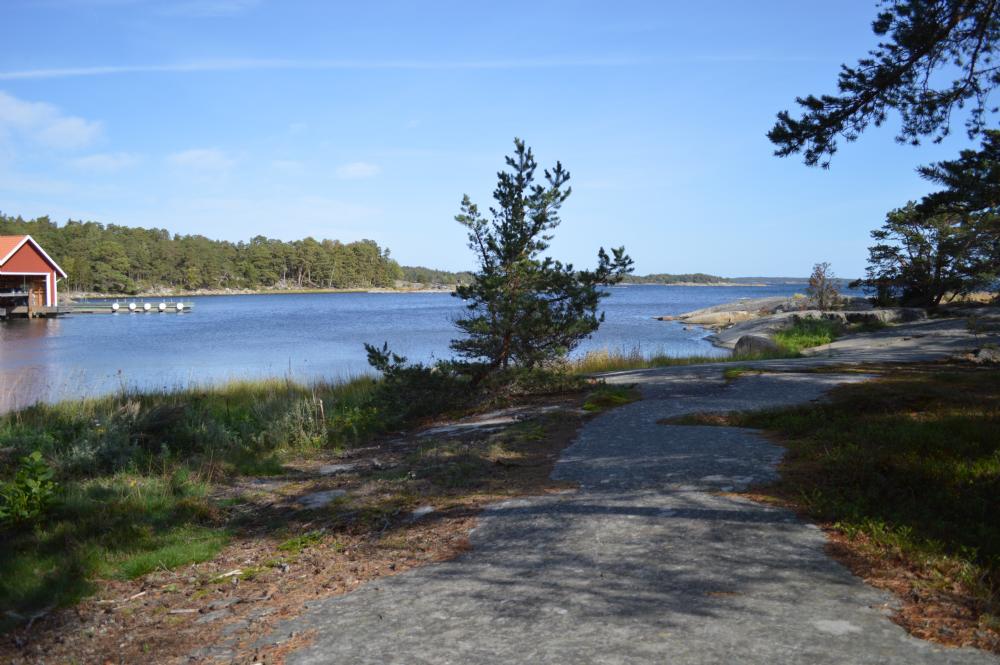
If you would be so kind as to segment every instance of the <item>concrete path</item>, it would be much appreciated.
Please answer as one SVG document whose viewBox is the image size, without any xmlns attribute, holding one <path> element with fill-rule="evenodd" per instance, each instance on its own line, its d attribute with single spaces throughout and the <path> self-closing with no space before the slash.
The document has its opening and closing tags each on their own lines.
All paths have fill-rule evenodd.
<svg viewBox="0 0 1000 665">
<path fill-rule="evenodd" d="M 315 643 L 287 657 L 291 664 L 345 663 L 404 664 L 526 663 L 579 664 L 824 663 L 986 664 L 1000 661 L 985 652 L 945 648 L 912 638 L 887 618 L 893 603 L 889 595 L 868 587 L 824 554 L 824 534 L 785 511 L 718 494 L 770 478 L 783 451 L 750 430 L 657 425 L 658 418 L 694 411 L 758 408 L 816 400 L 834 383 L 862 378 L 824 374 L 766 374 L 724 383 L 719 365 L 617 374 L 612 380 L 640 384 L 645 398 L 590 421 L 556 466 L 555 477 L 579 482 L 579 491 L 500 504 L 488 511 L 472 536 L 473 551 L 455 560 L 371 583 L 350 594 L 313 603 L 302 617 L 279 627 L 270 641 L 280 640 L 292 631 L 317 630 Z"/>
</svg>

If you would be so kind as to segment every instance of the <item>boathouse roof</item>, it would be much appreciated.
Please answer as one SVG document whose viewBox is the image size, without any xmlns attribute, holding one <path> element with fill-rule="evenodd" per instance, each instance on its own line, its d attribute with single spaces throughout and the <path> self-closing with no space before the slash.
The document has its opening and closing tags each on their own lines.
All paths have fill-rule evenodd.
<svg viewBox="0 0 1000 665">
<path fill-rule="evenodd" d="M 29 245 L 33 250 L 63 278 L 68 277 L 62 269 L 42 248 L 30 235 L 16 235 L 14 236 L 0 236 L 0 271 L 2 271 L 3 265 L 22 249 L 25 245 Z"/>
</svg>

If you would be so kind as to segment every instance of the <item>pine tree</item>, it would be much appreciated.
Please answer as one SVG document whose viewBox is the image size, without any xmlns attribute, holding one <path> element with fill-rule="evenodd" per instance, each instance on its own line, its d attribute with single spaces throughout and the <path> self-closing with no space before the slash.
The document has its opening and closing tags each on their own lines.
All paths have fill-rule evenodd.
<svg viewBox="0 0 1000 665">
<path fill-rule="evenodd" d="M 946 297 L 963 294 L 992 285 L 1000 274 L 1000 131 L 990 130 L 985 133 L 981 150 L 963 150 L 958 159 L 939 162 L 919 169 L 922 177 L 945 187 L 889 214 L 882 228 L 871 233 L 877 243 L 869 249 L 869 265 L 866 278 L 860 283 L 876 293 L 876 299 L 888 304 L 896 301 L 915 305 L 936 306 Z"/>
<path fill-rule="evenodd" d="M 798 119 L 783 111 L 767 137 L 777 146 L 775 154 L 782 157 L 803 152 L 805 164 L 827 166 L 837 149 L 838 137 L 853 142 L 869 125 L 881 126 L 894 108 L 903 119 L 897 140 L 917 145 L 927 135 L 938 141 L 949 133 L 953 110 L 968 108 L 966 128 L 971 138 L 986 129 L 986 114 L 998 110 L 988 105 L 989 94 L 1000 85 L 1000 67 L 995 59 L 1000 43 L 1000 3 L 995 0 L 885 0 L 871 28 L 883 41 L 854 67 L 843 65 L 838 78 L 839 94 L 801 97 L 796 100 L 803 111 Z"/>
<path fill-rule="evenodd" d="M 505 159 L 510 170 L 498 172 L 498 183 L 493 195 L 497 206 L 491 208 L 488 220 L 466 195 L 456 220 L 468 230 L 469 246 L 476 254 L 479 268 L 470 284 L 457 286 L 455 295 L 466 301 L 468 315 L 455 323 L 465 336 L 452 342 L 452 349 L 467 360 L 483 364 L 486 372 L 516 366 L 532 368 L 566 354 L 597 329 L 604 316 L 596 311 L 606 292 L 600 287 L 620 282 L 632 269 L 632 261 L 622 248 L 613 249 L 611 257 L 601 247 L 596 270 L 581 270 L 542 255 L 552 238 L 551 231 L 560 224 L 559 210 L 572 191 L 567 185 L 570 175 L 558 161 L 553 169 L 544 171 L 545 185 L 535 183 L 536 160 L 523 141 L 515 138 L 515 154 Z"/>
</svg>

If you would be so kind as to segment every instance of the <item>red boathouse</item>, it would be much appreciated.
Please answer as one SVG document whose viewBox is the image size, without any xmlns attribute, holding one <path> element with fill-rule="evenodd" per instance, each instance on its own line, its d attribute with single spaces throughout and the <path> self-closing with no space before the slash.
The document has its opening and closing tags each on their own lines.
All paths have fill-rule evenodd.
<svg viewBox="0 0 1000 665">
<path fill-rule="evenodd" d="M 52 260 L 35 240 L 29 234 L 18 236 L 0 236 L 0 307 L 27 306 L 29 312 L 44 307 L 56 307 L 58 303 L 58 280 L 67 277 L 66 273 Z"/>
</svg>

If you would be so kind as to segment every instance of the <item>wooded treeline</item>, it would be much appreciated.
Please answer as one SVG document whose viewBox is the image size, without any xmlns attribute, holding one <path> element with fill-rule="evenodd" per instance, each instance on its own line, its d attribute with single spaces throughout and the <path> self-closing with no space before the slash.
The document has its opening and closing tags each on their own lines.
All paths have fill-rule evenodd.
<svg viewBox="0 0 1000 665">
<path fill-rule="evenodd" d="M 734 283 L 739 280 L 703 273 L 679 274 L 658 273 L 646 275 L 626 275 L 621 282 L 631 284 L 656 284 L 661 285 L 684 284 L 723 284 Z M 474 273 L 468 271 L 452 272 L 416 266 L 402 266 L 403 280 L 407 282 L 448 285 L 467 284 L 473 280 Z M 766 278 L 756 278 L 757 283 Z M 806 278 L 800 278 L 804 282 Z"/>
<path fill-rule="evenodd" d="M 402 266 L 402 280 L 406 282 L 417 283 L 431 285 L 437 284 L 444 285 L 467 284 L 471 282 L 473 278 L 473 273 L 469 271 L 454 272 L 423 267 L 424 266 Z"/>
<path fill-rule="evenodd" d="M 637 275 L 629 275 L 624 278 L 624 283 L 643 284 L 718 284 L 732 281 L 723 277 L 703 273 L 683 274 L 661 274 Z"/>
<path fill-rule="evenodd" d="M 109 293 L 134 293 L 163 288 L 187 290 L 210 289 L 353 288 L 392 286 L 402 275 L 399 265 L 389 257 L 389 251 L 370 240 L 347 243 L 309 238 L 289 242 L 258 236 L 245 243 L 215 240 L 198 235 L 173 235 L 165 229 L 149 229 L 71 220 L 60 226 L 45 216 L 29 220 L 0 214 L 0 235 L 30 234 L 69 275 L 61 288 L 70 290 Z"/>
</svg>

